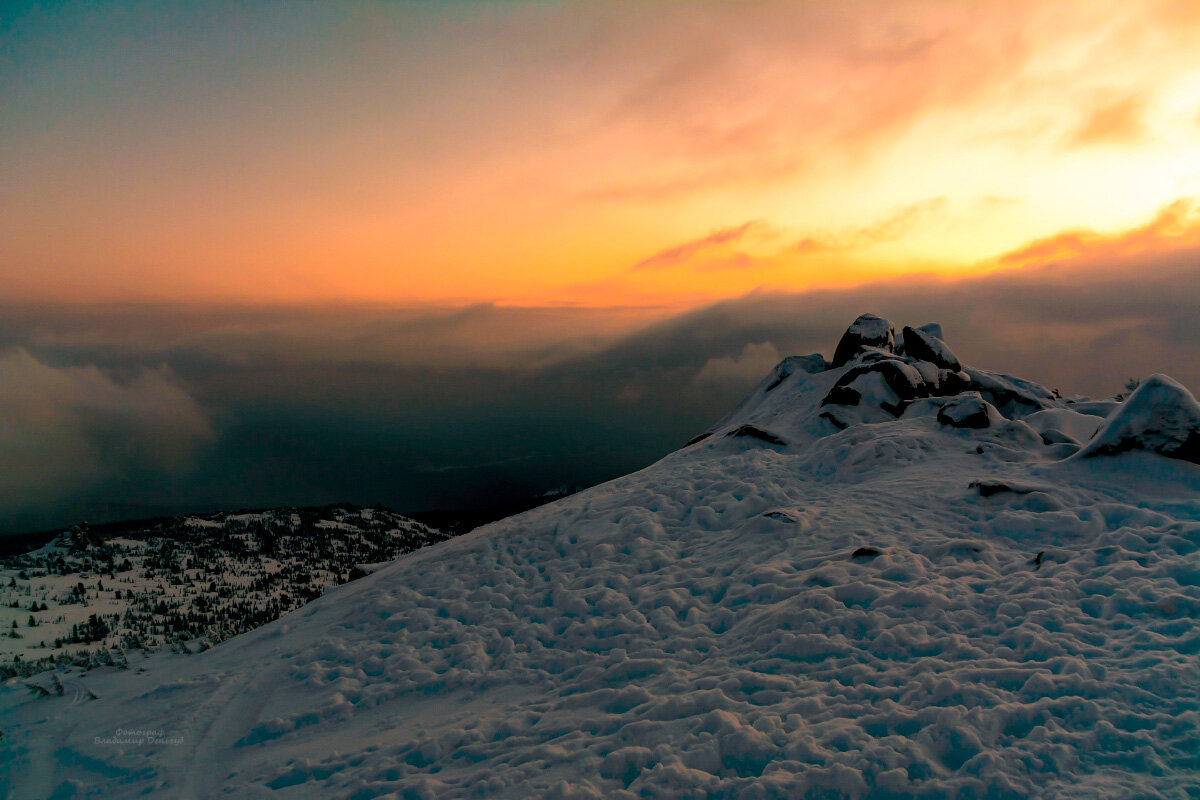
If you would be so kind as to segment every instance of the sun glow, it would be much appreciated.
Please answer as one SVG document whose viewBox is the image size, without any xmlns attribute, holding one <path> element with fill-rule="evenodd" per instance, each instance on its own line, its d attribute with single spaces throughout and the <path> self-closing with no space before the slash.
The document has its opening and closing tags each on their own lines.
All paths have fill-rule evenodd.
<svg viewBox="0 0 1200 800">
<path fill-rule="evenodd" d="M 188 11 L 165 12 L 139 33 L 100 11 L 73 17 L 31 10 L 12 27 L 12 80 L 0 81 L 0 105 L 12 110 L 0 152 L 0 267 L 8 298 L 62 302 L 158 300 L 265 303 L 321 302 L 686 305 L 764 287 L 836 286 L 913 272 L 959 275 L 991 269 L 1010 253 L 1069 230 L 1109 237 L 1141 227 L 1178 199 L 1200 197 L 1200 75 L 1193 52 L 1200 21 L 1187 3 L 1080 2 L 1052 4 L 655 4 L 630 17 L 602 4 L 471 6 L 404 4 L 326 18 L 322 12 L 245 28 L 261 39 L 194 42 L 187 70 L 159 37 L 194 26 Z"/>
</svg>

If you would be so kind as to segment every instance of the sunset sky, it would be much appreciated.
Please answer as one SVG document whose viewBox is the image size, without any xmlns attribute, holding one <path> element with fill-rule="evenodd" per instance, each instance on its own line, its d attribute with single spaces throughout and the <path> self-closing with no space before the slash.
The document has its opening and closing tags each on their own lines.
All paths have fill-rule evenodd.
<svg viewBox="0 0 1200 800">
<path fill-rule="evenodd" d="M 1200 2 L 1149 2 L 449 2 L 9 2 L 0 3 L 0 532 L 201 508 L 382 501 L 402 510 L 475 506 L 608 479 L 651 463 L 718 419 L 783 356 L 831 349 L 853 317 L 870 310 L 907 325 L 939 320 L 964 361 L 1104 397 L 1132 378 L 1163 370 L 1196 390 L 1200 376 Z"/>
<path fill-rule="evenodd" d="M 638 3 L 627 2 L 6 3 L 0 13 L 0 276 L 6 299 L 60 303 L 150 301 L 271 304 L 320 303 L 687 306 L 760 288 L 837 286 L 909 272 L 963 274 L 1071 256 L 1119 239 L 1140 250 L 1195 242 L 1200 192 L 1200 5 L 1193 2 L 1006 2 Z"/>
</svg>

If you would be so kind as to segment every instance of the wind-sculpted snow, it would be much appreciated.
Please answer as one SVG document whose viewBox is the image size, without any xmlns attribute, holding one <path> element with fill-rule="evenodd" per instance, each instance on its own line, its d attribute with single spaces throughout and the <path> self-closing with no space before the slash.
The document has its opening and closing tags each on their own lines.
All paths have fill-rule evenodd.
<svg viewBox="0 0 1200 800">
<path fill-rule="evenodd" d="M 1134 449 L 1151 451 L 1200 464 L 1200 405 L 1187 389 L 1167 376 L 1155 374 L 1142 383 L 1117 412 L 1113 413 L 1104 426 L 1080 453 L 1080 457 L 1091 457 L 1118 453 Z"/>
<path fill-rule="evenodd" d="M 1065 409 L 1031 423 L 1000 417 L 986 428 L 959 428 L 936 420 L 948 398 L 922 397 L 881 422 L 857 421 L 840 430 L 821 415 L 821 400 L 855 362 L 823 373 L 794 370 L 702 440 L 632 475 L 414 554 L 325 596 L 298 612 L 198 656 L 151 659 L 144 674 L 112 673 L 65 679 L 65 696 L 34 699 L 17 686 L 4 691 L 0 775 L 15 797 L 82 796 L 279 797 L 821 798 L 1195 797 L 1200 791 L 1200 466 L 1146 452 L 1067 460 L 1079 445 L 1043 440 L 1042 430 L 1084 430 L 1067 405 L 1003 376 L 973 370 L 975 390 L 1012 407 Z M 160 729 L 180 744 L 103 744 L 117 730 Z M 745 425 L 770 433 L 785 444 L 729 434 Z"/>
</svg>

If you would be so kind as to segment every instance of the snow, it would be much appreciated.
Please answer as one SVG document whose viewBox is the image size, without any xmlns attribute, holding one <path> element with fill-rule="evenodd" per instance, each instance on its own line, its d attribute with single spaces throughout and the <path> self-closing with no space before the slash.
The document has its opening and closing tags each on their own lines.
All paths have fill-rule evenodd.
<svg viewBox="0 0 1200 800">
<path fill-rule="evenodd" d="M 64 678 L 64 696 L 34 697 L 17 682 L 0 691 L 0 780 L 14 798 L 61 796 L 297 797 L 857 798 L 1193 797 L 1200 792 L 1200 682 L 1197 678 L 1200 601 L 1200 466 L 1143 450 L 1078 460 L 1040 433 L 1077 424 L 1069 405 L 1029 382 L 967 367 L 975 396 L 997 423 L 978 430 L 942 425 L 936 417 L 955 398 L 917 398 L 902 413 L 852 421 L 840 431 L 820 415 L 831 408 L 860 414 L 869 406 L 822 406 L 822 398 L 859 361 L 825 371 L 794 370 L 769 391 L 761 387 L 706 438 L 639 472 L 407 556 L 274 622 L 196 656 L 164 655 L 144 661 L 144 672 L 96 672 Z M 160 731 L 165 743 L 107 744 L 117 729 Z M 784 444 L 732 433 L 747 426 L 770 433 Z M 871 393 L 892 392 L 878 372 Z M 1161 409 L 1133 395 L 1127 407 Z"/>
<path fill-rule="evenodd" d="M 858 317 L 849 327 L 837 344 L 832 361 L 833 367 L 841 367 L 856 357 L 864 348 L 871 347 L 890 353 L 895 349 L 895 334 L 890 322 L 872 314 L 865 314 Z"/>
<path fill-rule="evenodd" d="M 183 521 L 183 524 L 189 527 L 219 529 L 223 527 L 223 523 L 219 520 L 213 519 L 206 519 L 194 517 L 189 517 Z M 236 518 L 240 521 L 244 521 L 248 518 L 244 515 L 240 515 Z"/>
<path fill-rule="evenodd" d="M 1078 444 L 1086 442 L 1091 439 L 1104 423 L 1104 418 L 1093 414 L 1081 413 L 1073 406 L 1066 408 L 1053 408 L 1040 411 L 1026 417 L 1024 421 L 1045 438 L 1071 442 Z"/>
<path fill-rule="evenodd" d="M 955 398 L 943 406 L 939 412 L 937 418 L 940 423 L 960 428 L 986 428 L 1004 419 L 999 411 L 993 406 L 982 398 L 978 392 L 967 392 Z"/>
<path fill-rule="evenodd" d="M 940 368 L 958 371 L 961 367 L 960 361 L 940 337 L 922 328 L 913 328 L 905 327 L 903 331 L 903 345 L 905 354 L 931 363 Z M 940 326 L 936 326 L 936 330 L 940 331 Z"/>
<path fill-rule="evenodd" d="M 1151 451 L 1200 464 L 1200 405 L 1186 388 L 1165 375 L 1155 374 L 1145 380 L 1119 409 L 1110 416 L 1091 442 L 1079 454 L 1079 458 L 1123 452 L 1134 449 Z"/>
<path fill-rule="evenodd" d="M 848 329 L 848 333 L 855 335 L 867 341 L 875 341 L 888 338 L 893 326 L 886 320 L 872 314 L 864 314 L 855 320 Z"/>
<path fill-rule="evenodd" d="M 27 675 L 70 664 L 111 664 L 118 651 L 166 646 L 181 638 L 204 639 L 204 647 L 274 618 L 348 577 L 353 560 L 379 561 L 449 537 L 412 520 L 384 510 L 325 507 L 299 510 L 281 509 L 247 516 L 218 514 L 124 526 L 126 535 L 116 536 L 72 530 L 35 552 L 0 559 L 0 676 Z M 105 624 L 106 632 L 97 635 L 92 617 Z M 87 624 L 86 636 L 72 629 Z"/>
</svg>

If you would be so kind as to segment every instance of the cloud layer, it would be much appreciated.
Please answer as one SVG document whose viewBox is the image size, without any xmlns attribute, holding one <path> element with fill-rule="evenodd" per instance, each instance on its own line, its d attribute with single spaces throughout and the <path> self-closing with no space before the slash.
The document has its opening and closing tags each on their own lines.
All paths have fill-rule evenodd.
<svg viewBox="0 0 1200 800">
<path fill-rule="evenodd" d="M 55 367 L 41 361 L 22 348 L 13 348 L 0 353 L 0 519 L 39 519 L 51 514 L 51 506 L 103 486 L 132 481 L 144 476 L 173 476 L 185 472 L 192 465 L 197 448 L 212 438 L 213 431 L 206 415 L 192 397 L 180 386 L 168 368 L 140 369 L 127 380 L 118 380 L 93 366 Z"/>
<path fill-rule="evenodd" d="M 199 508 L 378 500 L 403 509 L 479 506 L 568 484 L 589 485 L 644 466 L 680 445 L 724 414 L 780 357 L 819 351 L 829 355 L 843 328 L 863 310 L 883 314 L 899 325 L 940 321 L 954 350 L 967 362 L 1028 377 L 1065 392 L 1104 396 L 1120 391 L 1127 378 L 1165 371 L 1196 391 L 1200 382 L 1200 250 L 1178 231 L 1179 250 L 1138 249 L 1130 242 L 1089 235 L 1074 259 L 957 280 L 913 276 L 841 290 L 754 293 L 680 314 L 627 310 L 474 307 L 447 311 L 188 309 L 128 306 L 90 309 L 6 308 L 0 315 L 0 469 L 6 491 L 0 498 L 0 529 Z"/>
</svg>

